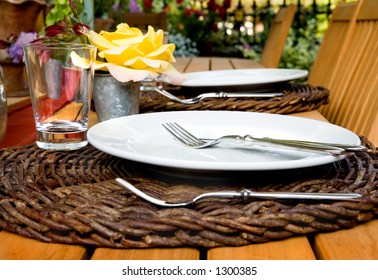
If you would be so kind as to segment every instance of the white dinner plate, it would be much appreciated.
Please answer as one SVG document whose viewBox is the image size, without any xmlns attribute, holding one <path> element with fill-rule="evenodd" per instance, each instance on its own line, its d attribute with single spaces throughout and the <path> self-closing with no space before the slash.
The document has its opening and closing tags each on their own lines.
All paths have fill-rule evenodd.
<svg viewBox="0 0 378 280">
<path fill-rule="evenodd" d="M 221 70 L 184 73 L 185 81 L 180 85 L 186 87 L 208 87 L 231 86 L 260 86 L 287 82 L 306 77 L 308 75 L 308 71 L 299 69 L 268 68 L 267 68 L 261 68 L 257 69 L 241 69 Z"/>
<path fill-rule="evenodd" d="M 199 137 L 214 138 L 227 134 L 237 134 L 241 135 L 252 134 L 256 136 L 319 141 L 347 144 L 360 144 L 360 140 L 357 135 L 346 129 L 324 122 L 304 118 L 274 114 L 226 111 L 180 111 L 176 112 L 163 112 L 134 115 L 113 119 L 99 123 L 90 128 L 87 134 L 89 142 L 99 150 L 118 157 L 149 164 L 166 167 L 180 168 L 192 170 L 219 171 L 274 170 L 300 168 L 325 164 L 344 159 L 346 155 L 333 156 L 326 154 L 312 153 L 300 151 L 284 151 L 271 148 L 255 146 L 247 149 L 233 149 L 218 147 L 214 147 L 203 149 L 195 149 L 187 147 L 175 139 L 163 128 L 162 123 L 171 122 L 177 122 Z"/>
</svg>

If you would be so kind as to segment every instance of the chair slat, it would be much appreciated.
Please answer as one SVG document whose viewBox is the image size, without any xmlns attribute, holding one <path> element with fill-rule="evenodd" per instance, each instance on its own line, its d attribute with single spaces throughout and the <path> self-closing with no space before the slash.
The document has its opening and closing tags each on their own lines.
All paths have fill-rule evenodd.
<svg viewBox="0 0 378 280">
<path fill-rule="evenodd" d="M 278 67 L 287 38 L 289 32 L 295 15 L 296 10 L 296 6 L 292 4 L 285 7 L 281 8 L 275 17 L 269 31 L 268 37 L 263 50 L 261 59 L 260 63 L 266 67 L 270 68 L 274 68 Z"/>
<path fill-rule="evenodd" d="M 350 26 L 353 19 L 356 18 L 356 14 L 357 2 L 352 2 L 348 3 L 340 2 L 336 7 L 333 12 L 329 26 L 324 36 L 316 57 L 316 59 L 312 67 L 307 81 L 311 84 L 328 87 L 328 86 L 332 81 L 334 75 L 344 42 L 347 40 L 348 36 L 351 31 Z"/>
</svg>

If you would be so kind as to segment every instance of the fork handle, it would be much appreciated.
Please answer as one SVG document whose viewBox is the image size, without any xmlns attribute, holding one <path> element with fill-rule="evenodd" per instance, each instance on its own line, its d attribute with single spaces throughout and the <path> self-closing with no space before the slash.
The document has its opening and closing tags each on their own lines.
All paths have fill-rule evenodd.
<svg viewBox="0 0 378 280">
<path fill-rule="evenodd" d="M 264 199 L 302 199 L 325 200 L 353 200 L 363 197 L 359 194 L 355 193 L 317 193 L 295 192 L 255 192 L 248 190 L 242 190 L 241 192 L 244 197 L 250 197 Z"/>
<path fill-rule="evenodd" d="M 324 200 L 353 200 L 363 197 L 359 194 L 353 193 L 317 193 L 295 192 L 258 192 L 252 191 L 248 189 L 245 189 L 241 191 L 222 191 L 205 193 L 193 199 L 192 202 L 195 202 L 202 199 L 207 198 L 233 198 L 242 197 L 246 198 L 267 199 L 301 199 Z"/>
<path fill-rule="evenodd" d="M 222 92 L 218 92 L 214 93 L 215 96 L 213 97 L 226 98 L 246 98 L 250 97 L 257 98 L 279 97 L 283 96 L 283 93 L 278 93 L 280 92 L 274 93 L 276 92 L 268 93 L 259 93 L 237 92 L 229 93 L 220 91 Z"/>
<path fill-rule="evenodd" d="M 250 136 L 252 135 L 248 135 L 241 138 L 245 141 L 268 143 L 275 145 L 281 145 L 287 147 L 287 146 L 297 148 L 307 149 L 311 150 L 324 151 L 333 154 L 342 154 L 346 152 L 353 152 L 364 151 L 367 149 L 361 145 L 344 145 L 340 144 L 326 143 L 311 141 L 295 140 L 277 139 L 266 137 L 261 138 Z"/>
</svg>

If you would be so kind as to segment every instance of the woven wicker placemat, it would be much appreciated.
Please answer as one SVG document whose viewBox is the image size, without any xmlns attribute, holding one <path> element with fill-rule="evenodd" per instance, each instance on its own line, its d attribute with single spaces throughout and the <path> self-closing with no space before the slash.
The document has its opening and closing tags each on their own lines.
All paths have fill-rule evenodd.
<svg viewBox="0 0 378 280">
<path fill-rule="evenodd" d="M 168 170 L 160 170 L 155 167 L 139 164 L 105 154 L 90 146 L 78 151 L 66 152 L 45 151 L 32 146 L 0 150 L 0 228 L 25 236 L 47 242 L 88 245 L 97 247 L 136 248 L 163 246 L 173 247 L 184 246 L 202 247 L 237 246 L 286 238 L 292 236 L 352 227 L 373 218 L 377 214 L 378 198 L 378 156 L 375 150 L 350 155 L 347 159 L 331 164 L 309 168 L 282 171 L 227 173 L 221 175 L 231 180 L 206 180 L 204 174 L 195 174 L 203 179 L 201 184 L 186 179 L 185 172 L 171 176 Z M 250 188 L 257 191 L 349 192 L 363 193 L 364 198 L 357 202 L 289 201 L 226 199 L 206 199 L 189 207 L 175 208 L 160 208 L 136 197 L 115 183 L 115 177 L 124 177 L 137 187 L 153 195 L 173 202 L 187 199 L 201 193 L 214 190 Z M 363 139 L 366 145 L 371 145 Z M 213 176 L 220 177 L 220 173 Z"/>
<path fill-rule="evenodd" d="M 151 112 L 167 111 L 190 110 L 217 110 L 240 111 L 259 112 L 283 114 L 289 114 L 315 110 L 321 106 L 327 104 L 329 100 L 329 91 L 325 88 L 308 85 L 298 85 L 288 84 L 275 89 L 274 92 L 282 92 L 285 96 L 270 98 L 243 98 L 207 99 L 195 104 L 189 105 L 177 103 L 172 101 L 166 97 L 154 92 L 143 93 L 141 97 L 140 113 Z M 177 93 L 178 98 L 188 98 L 193 96 Z"/>
</svg>

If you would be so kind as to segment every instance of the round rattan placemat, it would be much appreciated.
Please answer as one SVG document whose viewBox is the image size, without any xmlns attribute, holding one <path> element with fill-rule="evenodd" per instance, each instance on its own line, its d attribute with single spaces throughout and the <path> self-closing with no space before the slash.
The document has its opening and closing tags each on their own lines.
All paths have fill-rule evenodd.
<svg viewBox="0 0 378 280">
<path fill-rule="evenodd" d="M 303 169 L 265 172 L 246 172 L 235 174 L 223 174 L 224 178 L 233 180 L 206 180 L 203 173 L 194 175 L 204 179 L 201 184 L 185 178 L 185 172 L 171 176 L 169 171 L 160 170 L 156 167 L 139 164 L 105 154 L 90 146 L 78 151 L 66 152 L 43 151 L 33 145 L 23 147 L 0 150 L 0 228 L 25 236 L 47 242 L 87 245 L 99 247 L 138 248 L 163 246 L 170 247 L 187 246 L 200 247 L 237 246 L 286 238 L 292 236 L 349 228 L 374 218 L 377 213 L 378 199 L 378 157 L 376 151 L 351 154 L 347 159 L 331 164 Z M 115 183 L 115 177 L 124 177 L 137 187 L 153 195 L 173 202 L 183 200 L 201 193 L 213 190 L 250 188 L 257 191 L 352 192 L 363 193 L 364 199 L 352 202 L 247 200 L 239 199 L 206 199 L 189 207 L 165 208 L 155 206 L 133 195 Z"/>
</svg>

